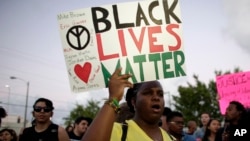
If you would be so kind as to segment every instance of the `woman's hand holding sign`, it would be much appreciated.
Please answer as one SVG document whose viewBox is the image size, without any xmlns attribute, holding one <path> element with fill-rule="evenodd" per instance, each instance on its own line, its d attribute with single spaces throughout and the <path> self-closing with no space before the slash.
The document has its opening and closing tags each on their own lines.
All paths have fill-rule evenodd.
<svg viewBox="0 0 250 141">
<path fill-rule="evenodd" d="M 122 74 L 121 76 L 121 72 L 122 68 L 117 69 L 115 72 L 114 72 L 110 78 L 109 85 L 109 98 L 115 98 L 119 101 L 121 100 L 124 92 L 124 88 L 127 87 L 131 87 L 134 85 L 128 80 L 131 76 L 131 74 Z"/>
</svg>

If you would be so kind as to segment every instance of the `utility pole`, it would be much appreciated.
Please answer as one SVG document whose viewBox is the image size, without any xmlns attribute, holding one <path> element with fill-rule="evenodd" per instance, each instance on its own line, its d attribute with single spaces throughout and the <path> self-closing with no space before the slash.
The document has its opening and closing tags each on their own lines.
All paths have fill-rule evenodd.
<svg viewBox="0 0 250 141">
<path fill-rule="evenodd" d="M 26 94 L 25 108 L 24 117 L 24 121 L 23 128 L 27 127 L 26 126 L 27 118 L 27 112 L 28 104 L 29 90 L 29 85 L 30 85 L 29 81 L 24 80 L 20 78 L 13 76 L 11 76 L 10 79 L 18 79 L 25 82 L 27 87 Z"/>
</svg>

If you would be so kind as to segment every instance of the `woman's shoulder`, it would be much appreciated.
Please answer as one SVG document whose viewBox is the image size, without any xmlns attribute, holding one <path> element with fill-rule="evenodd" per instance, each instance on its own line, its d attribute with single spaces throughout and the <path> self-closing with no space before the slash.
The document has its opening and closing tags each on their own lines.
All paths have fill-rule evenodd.
<svg viewBox="0 0 250 141">
<path fill-rule="evenodd" d="M 169 134 L 163 129 L 160 127 L 159 127 L 161 131 L 163 138 L 164 141 L 172 141 L 177 139 L 173 136 Z"/>
</svg>

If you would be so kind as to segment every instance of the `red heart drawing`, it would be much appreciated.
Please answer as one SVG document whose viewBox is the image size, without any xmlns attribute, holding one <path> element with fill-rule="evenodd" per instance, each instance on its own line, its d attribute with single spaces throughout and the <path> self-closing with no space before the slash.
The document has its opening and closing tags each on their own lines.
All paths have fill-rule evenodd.
<svg viewBox="0 0 250 141">
<path fill-rule="evenodd" d="M 83 67 L 80 65 L 79 64 L 75 65 L 74 70 L 74 71 L 79 78 L 86 83 L 87 83 L 91 72 L 91 67 L 92 69 L 91 63 L 87 62 L 83 65 Z"/>
</svg>

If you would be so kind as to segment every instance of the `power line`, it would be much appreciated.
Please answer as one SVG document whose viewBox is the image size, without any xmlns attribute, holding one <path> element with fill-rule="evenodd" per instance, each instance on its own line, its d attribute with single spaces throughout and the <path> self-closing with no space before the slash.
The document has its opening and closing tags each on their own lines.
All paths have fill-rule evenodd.
<svg viewBox="0 0 250 141">
<path fill-rule="evenodd" d="M 51 61 L 43 61 L 48 59 L 47 58 L 43 58 L 45 57 L 35 55 L 32 53 L 25 52 L 20 50 L 21 49 L 15 48 L 15 50 L 11 49 L 13 50 L 9 50 L 9 49 L 5 47 L 1 47 L 0 50 L 2 50 L 1 53 L 2 51 L 2 55 L 13 56 L 18 56 L 22 58 L 20 59 L 25 59 L 26 61 L 24 62 L 32 62 L 36 64 L 39 63 L 45 65 L 49 67 L 55 67 L 56 69 L 55 64 L 51 64 Z M 54 63 L 58 64 L 60 63 L 56 62 Z M 15 54 L 16 55 L 11 55 L 11 54 Z M 62 49 L 61 51 L 64 49 L 60 48 Z M 52 60 L 55 61 L 55 60 L 56 59 Z M 17 58 L 19 57 L 14 57 Z M 62 69 L 61 67 L 60 69 Z M 63 59 L 63 56 L 62 57 Z"/>
<path fill-rule="evenodd" d="M 26 105 L 15 104 L 11 103 L 7 103 L 4 102 L 0 103 L 0 104 L 7 105 L 7 106 L 10 105 L 16 107 L 20 107 L 24 108 L 25 106 Z M 60 109 L 56 108 L 55 110 L 54 108 L 54 111 L 63 112 L 70 112 L 70 110 Z M 29 109 L 33 108 L 33 106 L 28 106 Z"/>
</svg>

